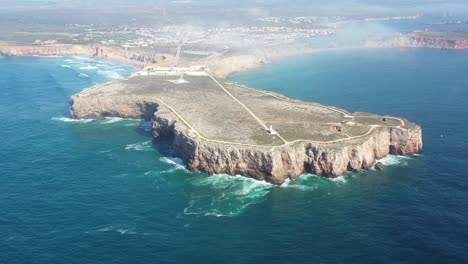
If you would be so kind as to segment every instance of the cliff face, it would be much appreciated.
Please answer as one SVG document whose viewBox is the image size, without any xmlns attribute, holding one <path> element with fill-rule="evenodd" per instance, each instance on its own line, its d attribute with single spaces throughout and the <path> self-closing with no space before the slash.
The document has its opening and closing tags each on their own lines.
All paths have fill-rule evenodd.
<svg viewBox="0 0 468 264">
<path fill-rule="evenodd" d="M 468 39 L 464 39 L 447 37 L 427 36 L 413 33 L 409 34 L 403 36 L 396 40 L 391 43 L 392 46 L 405 47 L 426 48 L 449 49 L 468 49 Z"/>
<path fill-rule="evenodd" d="M 174 140 L 175 144 L 176 155 L 182 158 L 191 170 L 198 170 L 208 173 L 226 173 L 232 175 L 240 174 L 260 180 L 265 180 L 271 183 L 280 184 L 289 178 L 294 179 L 306 172 L 328 177 L 337 177 L 348 171 L 358 171 L 371 168 L 375 161 L 389 154 L 408 155 L 419 153 L 422 149 L 421 129 L 396 132 L 392 130 L 383 129 L 376 132 L 369 138 L 360 142 L 354 142 L 350 144 L 338 146 L 325 144 L 321 145 L 308 143 L 297 143 L 289 145 L 270 148 L 257 148 L 237 146 L 227 146 L 193 139 L 182 133 L 177 133 Z"/>
<path fill-rule="evenodd" d="M 389 154 L 408 155 L 419 153 L 422 149 L 422 129 L 417 126 L 410 128 L 398 128 L 380 127 L 373 130 L 368 136 L 343 142 L 323 144 L 304 141 L 276 146 L 249 146 L 220 143 L 206 140 L 196 135 L 189 127 L 179 120 L 175 114 L 156 100 L 151 100 L 146 97 L 132 96 L 116 96 L 112 97 L 94 96 L 89 96 L 86 91 L 72 97 L 70 101 L 70 110 L 72 118 L 97 118 L 105 116 L 111 116 L 129 118 L 153 118 L 153 134 L 155 138 L 162 137 L 168 137 L 173 138 L 176 156 L 182 158 L 190 170 L 197 170 L 211 174 L 216 173 L 224 173 L 232 175 L 242 175 L 276 184 L 282 184 L 287 178 L 294 179 L 305 173 L 312 173 L 328 177 L 335 177 L 343 174 L 347 171 L 357 171 L 370 168 L 376 160 L 384 157 Z"/>
<path fill-rule="evenodd" d="M 65 56 L 74 56 L 78 55 L 82 56 L 95 57 L 102 59 L 121 61 L 141 66 L 148 64 L 165 63 L 166 58 L 172 56 L 165 54 L 143 52 L 139 50 L 129 50 L 103 46 L 70 45 L 33 46 L 0 45 L 0 55 L 5 57 L 14 56 L 33 56 L 37 55 L 46 56 L 52 56 L 56 55 Z"/>
</svg>

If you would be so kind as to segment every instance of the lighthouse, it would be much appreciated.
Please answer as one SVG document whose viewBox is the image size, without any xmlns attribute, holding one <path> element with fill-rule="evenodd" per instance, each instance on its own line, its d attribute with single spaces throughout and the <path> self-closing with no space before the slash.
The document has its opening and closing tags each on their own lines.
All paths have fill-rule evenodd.
<svg viewBox="0 0 468 264">
<path fill-rule="evenodd" d="M 273 127 L 271 123 L 268 123 L 266 124 L 267 128 L 267 132 L 272 135 L 275 134 L 275 130 L 274 132 Z"/>
</svg>

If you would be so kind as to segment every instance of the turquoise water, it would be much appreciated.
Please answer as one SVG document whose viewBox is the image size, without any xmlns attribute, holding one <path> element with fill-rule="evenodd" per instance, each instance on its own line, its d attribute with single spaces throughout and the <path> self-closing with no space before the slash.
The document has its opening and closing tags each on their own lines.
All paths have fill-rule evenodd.
<svg viewBox="0 0 468 264">
<path fill-rule="evenodd" d="M 403 116 L 424 126 L 425 151 L 422 156 L 409 158 L 390 156 L 383 161 L 388 165 L 383 172 L 371 171 L 348 175 L 333 181 L 306 174 L 295 182 L 278 187 L 244 178 L 188 172 L 172 154 L 170 142 L 151 142 L 149 123 L 114 118 L 75 121 L 68 119 L 68 97 L 90 85 L 126 76 L 136 69 L 80 58 L 26 58 L 0 59 L 0 136 L 0 263 L 327 263 L 461 263 L 467 261 L 468 210 L 465 174 L 467 141 L 464 137 L 468 128 L 465 123 L 468 80 L 468 53 L 424 50 L 369 51 L 324 53 L 280 62 L 255 71 L 236 75 L 232 79 L 254 86 L 284 93 L 289 96 L 338 106 L 354 111 L 359 110 Z"/>
</svg>

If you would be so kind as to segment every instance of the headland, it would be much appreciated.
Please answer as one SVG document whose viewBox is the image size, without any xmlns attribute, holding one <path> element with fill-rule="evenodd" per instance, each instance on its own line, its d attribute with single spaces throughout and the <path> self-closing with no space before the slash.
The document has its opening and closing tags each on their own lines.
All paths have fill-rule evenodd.
<svg viewBox="0 0 468 264">
<path fill-rule="evenodd" d="M 402 118 L 364 113 L 352 113 L 333 107 L 291 99 L 279 94 L 250 88 L 214 77 L 206 67 L 198 66 L 183 68 L 148 68 L 126 79 L 95 86 L 85 90 L 73 96 L 70 101 L 70 112 L 72 119 L 109 117 L 142 118 L 153 121 L 153 134 L 155 138 L 173 138 L 175 155 L 183 159 L 189 169 L 210 173 L 224 173 L 232 175 L 241 175 L 276 184 L 281 184 L 288 179 L 293 180 L 306 172 L 328 177 L 336 177 L 348 172 L 371 168 L 377 160 L 389 154 L 408 155 L 419 153 L 422 149 L 422 131 L 420 127 Z"/>
</svg>

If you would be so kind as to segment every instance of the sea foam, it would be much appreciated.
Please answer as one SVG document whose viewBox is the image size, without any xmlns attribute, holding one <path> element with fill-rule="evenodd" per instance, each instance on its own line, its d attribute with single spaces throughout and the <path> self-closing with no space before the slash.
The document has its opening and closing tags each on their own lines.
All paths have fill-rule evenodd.
<svg viewBox="0 0 468 264">
<path fill-rule="evenodd" d="M 104 124 L 111 124 L 119 122 L 125 120 L 124 118 L 114 117 L 105 117 L 102 121 L 101 123 Z"/>
<path fill-rule="evenodd" d="M 131 144 L 128 144 L 125 148 L 125 150 L 130 151 L 149 151 L 153 150 L 152 143 L 151 145 L 152 141 L 150 140 L 148 141 Z"/>
<path fill-rule="evenodd" d="M 306 174 L 299 176 L 296 180 L 292 181 L 288 179 L 279 187 L 282 188 L 288 188 L 295 189 L 303 191 L 311 191 L 315 190 L 329 186 L 334 186 L 343 184 L 347 183 L 346 176 L 341 176 L 334 178 L 328 178 L 311 174 Z"/>
<path fill-rule="evenodd" d="M 398 165 L 400 166 L 404 166 L 408 165 L 408 160 L 412 159 L 410 158 L 412 157 L 404 156 L 389 155 L 379 160 L 376 161 L 382 163 L 386 166 L 394 166 Z"/>
<path fill-rule="evenodd" d="M 53 117 L 52 120 L 57 121 L 65 122 L 70 123 L 88 123 L 94 121 L 93 119 L 73 119 L 65 117 Z"/>
<path fill-rule="evenodd" d="M 230 217 L 240 214 L 248 207 L 254 204 L 262 203 L 269 192 L 273 185 L 263 181 L 258 181 L 253 179 L 240 176 L 232 176 L 224 174 L 217 174 L 209 177 L 201 176 L 193 180 L 192 185 L 194 188 L 194 192 L 189 203 L 188 207 L 184 209 L 184 214 L 189 215 L 203 216 Z"/>
<path fill-rule="evenodd" d="M 83 66 L 78 69 L 82 70 L 93 70 L 97 69 L 97 67 L 89 65 L 85 66 Z"/>
<path fill-rule="evenodd" d="M 173 157 L 161 157 L 160 160 L 161 161 L 168 164 L 172 165 L 176 168 L 173 169 L 179 170 L 183 170 L 188 171 L 184 164 L 183 160 L 179 158 Z"/>
</svg>

